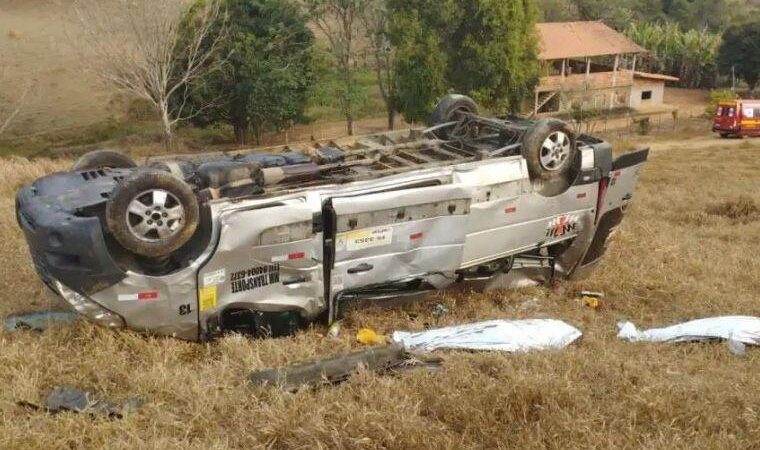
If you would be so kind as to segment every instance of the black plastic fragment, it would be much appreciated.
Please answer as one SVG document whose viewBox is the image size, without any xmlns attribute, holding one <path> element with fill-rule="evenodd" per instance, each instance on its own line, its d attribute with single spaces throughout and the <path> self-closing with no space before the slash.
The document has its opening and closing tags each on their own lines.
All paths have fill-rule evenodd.
<svg viewBox="0 0 760 450">
<path fill-rule="evenodd" d="M 112 418 L 121 418 L 126 414 L 135 410 L 144 402 L 139 398 L 132 398 L 120 403 L 99 399 L 94 394 L 69 386 L 62 386 L 55 389 L 49 393 L 46 399 L 44 407 L 25 401 L 21 401 L 17 402 L 18 405 L 34 409 L 43 409 L 52 414 L 68 411 Z"/>
</svg>

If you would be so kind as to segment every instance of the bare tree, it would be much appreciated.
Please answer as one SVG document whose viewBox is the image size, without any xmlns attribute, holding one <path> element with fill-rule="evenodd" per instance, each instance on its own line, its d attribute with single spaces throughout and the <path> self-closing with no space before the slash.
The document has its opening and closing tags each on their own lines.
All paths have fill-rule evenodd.
<svg viewBox="0 0 760 450">
<path fill-rule="evenodd" d="M 359 39 L 364 34 L 360 28 L 362 12 L 372 0 L 304 0 L 312 16 L 313 22 L 326 39 L 333 64 L 341 84 L 341 89 L 339 95 L 340 106 L 346 119 L 348 135 L 353 135 L 353 127 L 356 105 L 361 97 L 357 83 L 356 74 L 358 60 L 362 53 L 362 44 Z"/>
<path fill-rule="evenodd" d="M 364 28 L 369 45 L 369 51 L 371 64 L 376 76 L 379 89 L 387 110 L 388 126 L 390 130 L 394 129 L 397 110 L 395 103 L 395 91 L 394 66 L 396 51 L 391 44 L 388 31 L 389 17 L 386 0 L 369 0 L 361 15 L 361 22 Z"/>
<path fill-rule="evenodd" d="M 216 32 L 220 22 L 223 30 L 226 19 L 221 12 L 220 0 L 210 0 L 196 5 L 190 0 L 74 0 L 74 10 L 83 41 L 80 46 L 86 66 L 106 83 L 127 94 L 148 101 L 154 108 L 161 122 L 166 146 L 171 144 L 174 128 L 178 122 L 185 120 L 200 112 L 198 108 L 186 108 L 189 86 L 200 78 L 209 69 L 208 64 L 224 36 L 224 32 Z"/>
</svg>

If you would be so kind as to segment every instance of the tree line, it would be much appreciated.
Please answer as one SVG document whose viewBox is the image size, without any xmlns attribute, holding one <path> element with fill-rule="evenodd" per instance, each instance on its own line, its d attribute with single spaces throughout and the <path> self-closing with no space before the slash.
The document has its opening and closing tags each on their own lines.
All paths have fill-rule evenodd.
<svg viewBox="0 0 760 450">
<path fill-rule="evenodd" d="M 670 19 L 672 12 L 708 8 L 702 0 L 638 0 L 634 2 L 611 0 L 162 0 L 75 0 L 75 11 L 91 53 L 91 68 L 111 85 L 151 104 L 162 123 L 165 140 L 169 145 L 176 125 L 186 121 L 201 127 L 222 124 L 232 127 L 237 143 L 259 142 L 264 131 L 281 131 L 309 120 L 305 112 L 315 101 L 336 107 L 345 120 L 348 134 L 353 134 L 354 123 L 368 94 L 360 79 L 371 72 L 387 111 L 388 127 L 392 129 L 399 114 L 409 123 L 425 122 L 437 99 L 449 92 L 466 93 L 494 113 L 517 112 L 523 100 L 531 97 L 539 76 L 537 20 L 602 18 L 620 27 L 616 17 L 640 18 L 651 10 Z M 760 42 L 729 27 L 730 42 L 742 42 L 741 51 L 722 37 L 723 15 L 716 13 L 702 29 L 685 29 L 682 23 L 672 20 L 626 24 L 624 29 L 633 39 L 653 52 L 644 63 L 649 70 L 676 74 L 689 86 L 699 87 L 715 77 L 718 69 L 729 65 L 751 85 L 758 65 L 744 55 Z M 740 0 L 710 0 L 721 5 Z M 684 24 L 696 19 L 684 14 Z"/>
<path fill-rule="evenodd" d="M 233 128 L 237 143 L 247 143 L 251 136 L 258 142 L 265 131 L 285 129 L 308 120 L 305 114 L 307 106 L 316 100 L 334 105 L 345 119 L 348 134 L 352 134 L 359 107 L 366 101 L 367 93 L 359 81 L 368 72 L 372 73 L 387 111 L 389 128 L 393 128 L 399 114 L 408 122 L 424 122 L 440 96 L 453 91 L 469 94 L 494 111 L 517 111 L 521 100 L 530 94 L 538 78 L 536 23 L 538 11 L 534 0 L 161 0 L 75 0 L 75 9 L 87 45 L 92 48 L 91 69 L 112 86 L 151 104 L 161 121 L 166 142 L 170 143 L 174 128 L 183 120 L 200 127 L 225 123 Z"/>
<path fill-rule="evenodd" d="M 631 23 L 675 23 L 683 30 L 703 30 L 718 32 L 746 19 L 760 14 L 760 3 L 756 0 L 538 0 L 541 13 L 541 20 L 549 22 L 576 20 L 602 20 L 608 25 L 620 31 L 626 30 Z"/>
</svg>

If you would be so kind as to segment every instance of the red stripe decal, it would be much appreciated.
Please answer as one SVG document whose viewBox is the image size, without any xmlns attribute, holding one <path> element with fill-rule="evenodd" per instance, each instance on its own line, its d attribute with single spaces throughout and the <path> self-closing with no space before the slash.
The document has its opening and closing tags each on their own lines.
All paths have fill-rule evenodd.
<svg viewBox="0 0 760 450">
<path fill-rule="evenodd" d="M 418 232 L 410 235 L 410 240 L 418 240 L 422 238 L 423 237 L 423 233 L 422 232 Z"/>
<path fill-rule="evenodd" d="M 295 252 L 297 253 L 292 253 L 288 255 L 288 260 L 290 260 L 303 259 L 305 256 L 305 252 Z"/>
<path fill-rule="evenodd" d="M 583 199 L 587 197 L 587 193 L 580 193 L 577 195 L 577 199 Z"/>
<path fill-rule="evenodd" d="M 158 298 L 158 292 L 156 291 L 148 291 L 144 292 L 139 292 L 138 295 L 138 300 L 154 300 Z"/>
<path fill-rule="evenodd" d="M 510 207 L 505 209 L 505 213 L 509 214 L 514 213 L 518 210 L 517 209 L 516 207 Z"/>
</svg>

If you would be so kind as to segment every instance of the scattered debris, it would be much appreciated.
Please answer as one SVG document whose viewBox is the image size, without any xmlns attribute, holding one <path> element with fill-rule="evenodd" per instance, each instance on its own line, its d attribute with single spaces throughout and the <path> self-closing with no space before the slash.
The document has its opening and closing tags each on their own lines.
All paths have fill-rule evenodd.
<svg viewBox="0 0 760 450">
<path fill-rule="evenodd" d="M 517 307 L 517 310 L 521 311 L 536 310 L 540 308 L 540 304 L 538 300 L 534 297 L 522 303 Z"/>
<path fill-rule="evenodd" d="M 509 352 L 521 352 L 533 350 L 556 349 L 563 348 L 572 343 L 583 335 L 579 330 L 562 321 L 545 319 L 513 321 L 497 320 L 412 333 L 395 331 L 392 336 L 392 342 L 402 345 L 408 350 L 430 351 L 443 349 L 493 350 Z"/>
<path fill-rule="evenodd" d="M 448 307 L 442 304 L 436 304 L 433 309 L 432 314 L 436 317 L 440 317 L 449 313 L 450 313 L 450 311 Z"/>
<path fill-rule="evenodd" d="M 440 370 L 442 361 L 438 359 L 429 359 L 421 358 L 406 352 L 403 348 L 396 346 L 383 346 L 326 359 L 300 364 L 286 368 L 265 370 L 255 372 L 250 375 L 251 382 L 258 385 L 275 385 L 288 392 L 293 392 L 304 386 L 313 387 L 335 384 L 342 382 L 361 369 L 382 373 L 391 371 L 395 372 L 416 369 Z"/>
<path fill-rule="evenodd" d="M 378 335 L 374 330 L 367 328 L 362 328 L 357 332 L 356 339 L 358 343 L 365 345 L 383 345 L 387 343 L 387 337 L 382 335 Z"/>
<path fill-rule="evenodd" d="M 37 409 L 43 409 L 50 413 L 54 414 L 64 411 L 70 411 L 89 414 L 95 416 L 104 416 L 114 418 L 121 418 L 126 414 L 135 410 L 144 402 L 139 398 L 131 398 L 121 403 L 112 402 L 107 400 L 97 399 L 94 394 L 68 386 L 64 386 L 56 388 L 48 394 L 44 407 L 28 402 L 19 402 L 20 405 Z"/>
<path fill-rule="evenodd" d="M 341 330 L 341 325 L 339 321 L 334 321 L 329 327 L 327 332 L 327 336 L 331 338 L 338 338 Z"/>
<path fill-rule="evenodd" d="M 73 312 L 49 311 L 44 311 L 25 314 L 21 314 L 10 316 L 4 319 L 3 324 L 4 328 L 9 331 L 26 330 L 44 331 L 54 323 L 70 323 L 76 321 L 79 316 Z"/>
<path fill-rule="evenodd" d="M 602 292 L 592 291 L 587 291 L 586 290 L 578 292 L 578 296 L 585 297 L 604 298 L 606 295 Z"/>
<path fill-rule="evenodd" d="M 484 287 L 484 291 L 500 290 L 507 289 L 521 289 L 540 286 L 546 281 L 542 270 L 535 268 L 521 268 L 517 267 L 505 274 L 500 274 L 487 281 Z"/>
<path fill-rule="evenodd" d="M 588 307 L 596 310 L 597 309 L 601 306 L 600 297 L 585 296 L 580 300 Z"/>
<path fill-rule="evenodd" d="M 618 323 L 619 332 L 617 337 L 633 342 L 647 341 L 652 342 L 698 342 L 714 340 L 732 340 L 747 345 L 760 345 L 760 318 L 743 316 L 728 316 L 726 317 L 706 318 L 662 328 L 639 331 L 633 323 L 626 321 Z"/>
<path fill-rule="evenodd" d="M 730 352 L 735 355 L 741 357 L 746 357 L 746 348 L 745 344 L 741 342 L 736 340 L 733 337 L 727 340 L 727 346 Z"/>
</svg>

